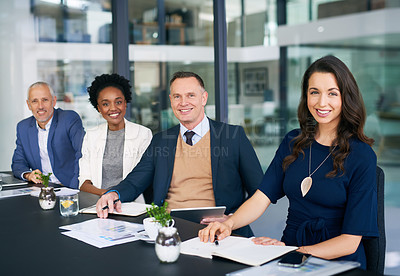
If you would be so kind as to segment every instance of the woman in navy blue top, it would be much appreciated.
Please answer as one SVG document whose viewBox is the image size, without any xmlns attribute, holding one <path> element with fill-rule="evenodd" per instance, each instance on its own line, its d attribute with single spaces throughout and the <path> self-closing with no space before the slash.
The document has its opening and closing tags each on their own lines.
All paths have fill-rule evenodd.
<svg viewBox="0 0 400 276">
<path fill-rule="evenodd" d="M 363 131 L 366 115 L 363 100 L 354 77 L 345 64 L 336 57 L 326 56 L 316 61 L 308 68 L 303 77 L 301 98 L 298 110 L 300 129 L 293 130 L 286 135 L 279 147 L 273 160 L 267 170 L 257 192 L 236 211 L 229 219 L 222 223 L 216 222 L 211 223 L 204 229 L 199 231 L 200 240 L 214 242 L 215 233 L 220 240 L 231 234 L 231 231 L 252 222 L 262 215 L 268 206 L 286 195 L 289 200 L 289 207 L 285 230 L 280 241 L 266 237 L 255 238 L 254 243 L 299 246 L 298 251 L 327 259 L 343 259 L 361 262 L 361 267 L 366 268 L 365 252 L 360 239 L 378 236 L 377 219 L 376 170 L 376 156 L 371 147 L 374 141 L 366 136 Z"/>
</svg>

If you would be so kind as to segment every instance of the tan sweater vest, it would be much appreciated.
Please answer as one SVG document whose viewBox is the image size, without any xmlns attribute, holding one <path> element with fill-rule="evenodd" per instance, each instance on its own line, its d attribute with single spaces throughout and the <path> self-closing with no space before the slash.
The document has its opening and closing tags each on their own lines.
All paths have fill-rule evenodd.
<svg viewBox="0 0 400 276">
<path fill-rule="evenodd" d="M 192 146 L 185 143 L 180 135 L 178 135 L 177 145 L 172 178 L 166 201 L 168 202 L 168 209 L 202 207 L 211 207 L 215 206 L 215 201 L 212 182 L 211 157 L 210 152 L 210 131 L 208 131 L 199 142 Z"/>
</svg>

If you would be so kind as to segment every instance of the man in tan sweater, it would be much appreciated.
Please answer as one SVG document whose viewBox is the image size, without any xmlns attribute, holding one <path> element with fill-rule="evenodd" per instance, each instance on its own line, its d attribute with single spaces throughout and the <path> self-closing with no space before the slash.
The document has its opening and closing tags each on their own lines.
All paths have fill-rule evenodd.
<svg viewBox="0 0 400 276">
<path fill-rule="evenodd" d="M 171 209 L 178 208 L 197 207 L 226 206 L 226 215 L 233 212 L 250 196 L 255 192 L 263 177 L 263 173 L 258 159 L 242 127 L 214 121 L 206 117 L 204 110 L 208 97 L 203 81 L 197 74 L 190 72 L 176 72 L 170 82 L 170 99 L 172 109 L 180 124 L 165 131 L 156 134 L 141 160 L 132 172 L 119 184 L 113 187 L 97 201 L 97 213 L 99 217 L 104 218 L 108 217 L 108 211 L 121 211 L 121 202 L 131 201 L 151 186 L 153 190 L 153 196 L 151 200 L 160 205 L 167 201 Z M 235 233 L 247 236 L 253 235 L 248 225 Z M 102 209 L 109 205 L 109 209 Z"/>
</svg>

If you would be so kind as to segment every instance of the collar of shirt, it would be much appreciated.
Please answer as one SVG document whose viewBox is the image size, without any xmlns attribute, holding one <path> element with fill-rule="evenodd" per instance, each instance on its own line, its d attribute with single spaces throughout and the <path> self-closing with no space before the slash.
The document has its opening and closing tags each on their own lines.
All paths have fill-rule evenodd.
<svg viewBox="0 0 400 276">
<path fill-rule="evenodd" d="M 204 114 L 204 117 L 202 121 L 194 128 L 191 130 L 196 133 L 195 134 L 192 139 L 193 145 L 194 145 L 199 141 L 200 141 L 203 136 L 208 132 L 210 128 L 209 119 Z M 184 142 L 185 141 L 186 143 L 186 137 L 184 134 L 188 129 L 184 126 L 181 123 L 180 125 L 180 134 Z"/>
<path fill-rule="evenodd" d="M 40 131 L 48 131 L 50 127 L 52 122 L 53 117 L 53 115 L 45 126 L 45 129 L 40 128 L 40 125 L 39 127 L 37 120 L 36 122 L 36 126 L 39 132 Z"/>
</svg>

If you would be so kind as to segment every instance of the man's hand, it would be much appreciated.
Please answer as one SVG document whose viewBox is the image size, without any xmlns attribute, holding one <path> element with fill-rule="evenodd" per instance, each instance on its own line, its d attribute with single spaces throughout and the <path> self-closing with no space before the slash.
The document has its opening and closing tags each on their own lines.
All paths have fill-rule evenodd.
<svg viewBox="0 0 400 276">
<path fill-rule="evenodd" d="M 97 214 L 99 218 L 106 218 L 108 217 L 108 213 L 113 213 L 114 209 L 118 212 L 122 212 L 121 205 L 118 195 L 116 192 L 110 192 L 100 197 L 96 204 L 96 208 Z"/>
<path fill-rule="evenodd" d="M 231 215 L 227 216 L 228 215 L 223 215 L 223 217 L 219 217 L 215 218 L 216 217 L 203 218 L 200 223 L 201 224 L 207 225 L 211 223 L 212 222 L 216 222 L 214 221 L 221 222 L 221 223 L 227 220 Z"/>
<path fill-rule="evenodd" d="M 216 236 L 218 240 L 221 240 L 231 235 L 232 230 L 232 226 L 230 222 L 230 220 L 228 220 L 222 223 L 218 222 L 219 221 L 212 222 L 205 228 L 199 231 L 198 235 L 201 241 L 206 243 L 207 241 L 214 242 Z"/>
<path fill-rule="evenodd" d="M 27 173 L 26 172 L 23 176 L 24 178 L 31 182 L 36 183 L 34 184 L 42 183 L 41 176 L 40 178 L 41 171 L 38 169 L 35 170 L 31 172 Z"/>
<path fill-rule="evenodd" d="M 285 246 L 285 243 L 282 242 L 278 240 L 267 237 L 256 237 L 258 238 L 253 238 L 252 240 L 255 244 L 264 245 L 274 245 Z"/>
</svg>

